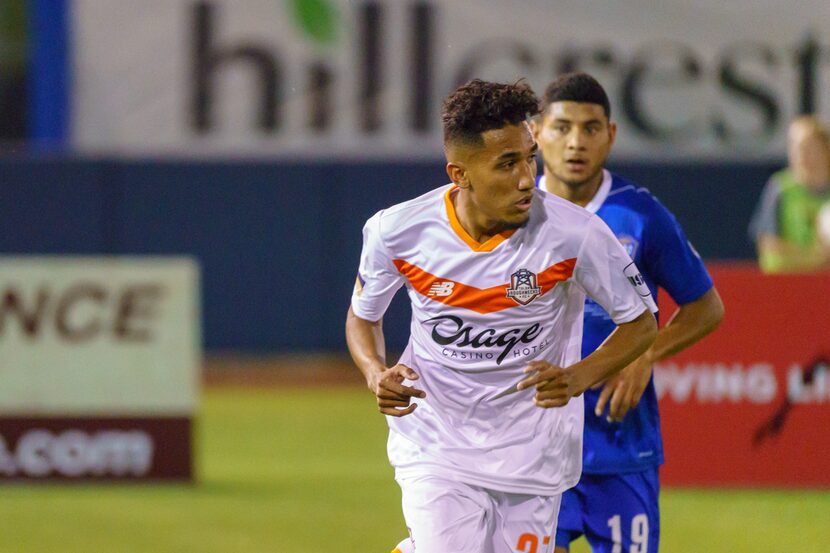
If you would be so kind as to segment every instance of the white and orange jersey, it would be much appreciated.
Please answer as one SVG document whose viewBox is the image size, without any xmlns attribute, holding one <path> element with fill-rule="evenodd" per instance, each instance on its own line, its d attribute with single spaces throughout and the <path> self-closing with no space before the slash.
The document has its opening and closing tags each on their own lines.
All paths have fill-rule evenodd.
<svg viewBox="0 0 830 553">
<path fill-rule="evenodd" d="M 405 284 L 412 304 L 411 337 L 401 361 L 420 375 L 416 385 L 427 393 L 413 413 L 402 418 L 388 417 L 390 431 L 388 454 L 399 477 L 439 474 L 468 483 L 510 493 L 557 494 L 576 484 L 581 473 L 582 397 L 559 409 L 540 409 L 533 404 L 534 390 L 514 391 L 529 361 L 540 359 L 565 367 L 579 361 L 585 293 L 607 310 L 617 324 L 633 320 L 654 304 L 631 259 L 604 222 L 589 212 L 555 196 L 536 190 L 527 224 L 478 244 L 459 224 L 451 196 L 458 191 L 449 184 L 414 199 L 378 212 L 366 222 L 358 279 L 351 301 L 355 315 L 371 322 L 381 319 L 396 291 Z"/>
</svg>

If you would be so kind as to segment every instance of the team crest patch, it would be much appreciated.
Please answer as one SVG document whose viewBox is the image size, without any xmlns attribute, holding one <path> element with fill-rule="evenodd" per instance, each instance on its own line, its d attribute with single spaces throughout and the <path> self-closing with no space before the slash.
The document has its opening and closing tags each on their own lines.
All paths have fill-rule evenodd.
<svg viewBox="0 0 830 553">
<path fill-rule="evenodd" d="M 626 234 L 622 234 L 617 237 L 621 244 L 625 249 L 631 259 L 634 260 L 636 254 L 639 246 L 639 242 L 633 237 Z"/>
<path fill-rule="evenodd" d="M 520 269 L 511 275 L 511 284 L 507 291 L 507 297 L 512 299 L 521 305 L 527 305 L 541 294 L 541 288 L 537 284 L 537 275 L 526 269 Z"/>
</svg>

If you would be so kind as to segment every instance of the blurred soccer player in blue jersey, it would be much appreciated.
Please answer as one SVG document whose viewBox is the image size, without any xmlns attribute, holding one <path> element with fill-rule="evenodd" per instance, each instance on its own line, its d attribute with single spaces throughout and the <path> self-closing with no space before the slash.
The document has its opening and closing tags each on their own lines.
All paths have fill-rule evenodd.
<svg viewBox="0 0 830 553">
<path fill-rule="evenodd" d="M 556 535 L 556 553 L 567 552 L 572 541 L 584 534 L 595 553 L 654 553 L 658 551 L 660 522 L 658 506 L 659 483 L 658 468 L 664 461 L 657 400 L 652 377 L 652 364 L 685 349 L 715 329 L 724 315 L 723 304 L 703 263 L 672 214 L 647 191 L 603 168 L 615 139 L 616 125 L 610 119 L 610 104 L 603 87 L 586 73 L 571 73 L 560 76 L 546 88 L 541 115 L 532 128 L 544 160 L 544 174 L 539 177 L 539 187 L 582 206 L 601 217 L 627 249 L 655 298 L 658 288 L 664 288 L 680 308 L 660 331 L 651 349 L 611 379 L 586 392 L 582 477 L 578 485 L 564 493 Z M 585 307 L 582 352 L 583 357 L 598 349 L 615 326 L 603 309 L 589 299 Z"/>
</svg>

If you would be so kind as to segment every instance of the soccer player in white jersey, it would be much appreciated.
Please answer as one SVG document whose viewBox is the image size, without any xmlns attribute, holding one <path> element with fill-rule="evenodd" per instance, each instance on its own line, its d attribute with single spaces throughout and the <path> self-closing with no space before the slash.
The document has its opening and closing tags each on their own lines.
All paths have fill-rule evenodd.
<svg viewBox="0 0 830 553">
<path fill-rule="evenodd" d="M 443 104 L 444 143 L 450 184 L 379 212 L 367 221 L 357 280 L 345 326 L 350 353 L 389 422 L 388 455 L 401 489 L 404 517 L 417 553 L 476 553 L 551 552 L 561 493 L 577 483 L 581 472 L 582 392 L 629 364 L 650 346 L 656 333 L 653 299 L 625 249 L 599 218 L 569 202 L 535 189 L 536 145 L 526 119 L 538 113 L 538 100 L 526 84 L 507 85 L 474 80 L 453 92 Z M 394 293 L 406 285 L 413 311 L 409 344 L 397 365 L 387 366 L 381 322 Z M 583 310 L 586 294 L 608 311 L 618 327 L 595 353 L 580 361 Z"/>
</svg>

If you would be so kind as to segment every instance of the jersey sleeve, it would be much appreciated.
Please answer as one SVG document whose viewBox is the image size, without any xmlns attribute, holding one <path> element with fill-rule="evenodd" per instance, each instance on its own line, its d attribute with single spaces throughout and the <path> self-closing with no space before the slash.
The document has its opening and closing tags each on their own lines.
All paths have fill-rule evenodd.
<svg viewBox="0 0 830 553">
<path fill-rule="evenodd" d="M 649 289 L 638 269 L 616 237 L 603 221 L 599 217 L 595 216 L 590 219 L 587 232 L 579 251 L 574 272 L 574 277 L 578 285 L 598 304 L 605 310 L 617 325 L 632 321 L 648 309 L 656 313 L 657 308 Z"/>
<path fill-rule="evenodd" d="M 774 177 L 769 180 L 764 188 L 760 199 L 756 207 L 751 220 L 749 230 L 750 236 L 756 243 L 760 236 L 764 234 L 779 236 L 778 219 L 778 209 L 780 194 L 780 186 Z"/>
<path fill-rule="evenodd" d="M 694 301 L 712 288 L 713 282 L 696 250 L 691 245 L 676 219 L 660 202 L 654 199 L 654 208 L 651 214 L 644 244 L 645 249 L 643 259 L 649 265 L 645 268 L 658 286 L 664 288 L 675 302 L 680 305 Z"/>
<path fill-rule="evenodd" d="M 380 224 L 383 211 L 377 213 L 366 222 L 363 229 L 363 244 L 358 272 L 351 300 L 352 310 L 359 318 L 370 321 L 376 321 L 382 318 L 396 292 L 404 284 L 404 278 L 394 265 L 391 255 L 382 240 Z"/>
</svg>

